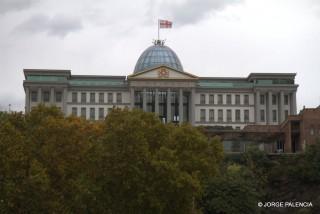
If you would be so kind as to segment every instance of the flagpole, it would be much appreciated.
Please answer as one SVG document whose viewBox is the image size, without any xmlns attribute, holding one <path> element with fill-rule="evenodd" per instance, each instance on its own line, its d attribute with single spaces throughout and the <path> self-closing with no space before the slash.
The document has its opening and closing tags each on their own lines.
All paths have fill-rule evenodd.
<svg viewBox="0 0 320 214">
<path fill-rule="evenodd" d="M 160 26 L 160 20 L 158 18 L 158 40 L 160 40 L 159 32 Z"/>
</svg>

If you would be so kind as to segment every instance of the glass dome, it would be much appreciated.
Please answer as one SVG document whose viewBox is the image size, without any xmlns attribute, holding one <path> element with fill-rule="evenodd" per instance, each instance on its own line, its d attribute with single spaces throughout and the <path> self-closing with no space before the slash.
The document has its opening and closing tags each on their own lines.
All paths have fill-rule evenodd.
<svg viewBox="0 0 320 214">
<path fill-rule="evenodd" d="M 135 66 L 134 73 L 137 73 L 157 66 L 164 65 L 183 72 L 183 68 L 181 63 L 178 57 L 174 51 L 167 46 L 163 45 L 163 41 L 156 41 L 154 45 L 148 48 L 142 53 L 137 62 Z"/>
</svg>

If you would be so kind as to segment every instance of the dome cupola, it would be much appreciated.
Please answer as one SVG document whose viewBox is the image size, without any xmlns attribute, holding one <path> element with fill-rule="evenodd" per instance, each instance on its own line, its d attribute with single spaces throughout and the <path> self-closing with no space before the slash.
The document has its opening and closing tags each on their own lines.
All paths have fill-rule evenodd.
<svg viewBox="0 0 320 214">
<path fill-rule="evenodd" d="M 170 48 L 169 47 L 164 45 L 164 41 L 158 40 L 156 40 L 153 46 L 151 46 L 144 51 L 139 58 L 135 66 L 134 73 L 136 73 L 155 67 L 163 65 L 183 72 L 183 68 L 181 63 L 178 57 L 174 51 Z"/>
</svg>

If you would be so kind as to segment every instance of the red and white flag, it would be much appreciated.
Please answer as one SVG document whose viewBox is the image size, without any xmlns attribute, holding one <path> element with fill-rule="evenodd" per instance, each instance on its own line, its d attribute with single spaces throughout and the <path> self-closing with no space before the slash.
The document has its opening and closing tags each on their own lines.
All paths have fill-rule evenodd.
<svg viewBox="0 0 320 214">
<path fill-rule="evenodd" d="M 159 20 L 159 27 L 162 28 L 172 28 L 172 22 L 167 20 Z"/>
</svg>

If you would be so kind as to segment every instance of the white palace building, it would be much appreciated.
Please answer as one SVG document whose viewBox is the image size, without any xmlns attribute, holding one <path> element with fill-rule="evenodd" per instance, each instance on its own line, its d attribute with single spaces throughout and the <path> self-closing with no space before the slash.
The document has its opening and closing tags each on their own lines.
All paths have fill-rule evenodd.
<svg viewBox="0 0 320 214">
<path fill-rule="evenodd" d="M 163 41 L 156 40 L 153 45 L 147 48 L 140 56 L 132 73 L 127 76 L 117 76 L 73 75 L 70 70 L 24 69 L 25 79 L 23 83 L 25 91 L 25 111 L 28 112 L 40 103 L 58 106 L 67 116 L 71 114 L 91 120 L 103 120 L 113 107 L 126 108 L 138 108 L 144 111 L 156 113 L 162 121 L 178 123 L 189 122 L 196 126 L 230 126 L 236 129 L 241 129 L 248 124 L 268 124 L 273 125 L 280 124 L 290 114 L 296 114 L 296 93 L 298 86 L 295 82 L 295 73 L 252 73 L 245 77 L 201 77 L 185 72 L 181 63 L 175 52 L 167 46 L 165 46 Z"/>
</svg>

